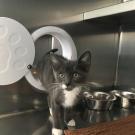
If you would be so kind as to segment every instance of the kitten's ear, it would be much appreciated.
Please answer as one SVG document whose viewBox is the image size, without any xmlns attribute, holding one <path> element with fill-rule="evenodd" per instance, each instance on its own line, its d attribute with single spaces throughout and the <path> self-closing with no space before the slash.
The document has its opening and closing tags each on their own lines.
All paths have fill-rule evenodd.
<svg viewBox="0 0 135 135">
<path fill-rule="evenodd" d="M 89 51 L 87 51 L 83 53 L 80 57 L 78 61 L 78 65 L 80 69 L 81 68 L 83 71 L 88 72 L 91 64 L 91 52 Z"/>
</svg>

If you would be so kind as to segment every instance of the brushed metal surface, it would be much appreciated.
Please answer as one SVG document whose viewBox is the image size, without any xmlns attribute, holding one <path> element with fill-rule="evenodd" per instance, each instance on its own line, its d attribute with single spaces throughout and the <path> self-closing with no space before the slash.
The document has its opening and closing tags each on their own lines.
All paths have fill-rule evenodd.
<svg viewBox="0 0 135 135">
<path fill-rule="evenodd" d="M 19 115 L 14 116 L 6 118 L 4 118 L 0 119 L 0 134 L 3 135 L 33 135 L 33 132 L 39 128 L 48 120 L 48 116 L 49 114 L 47 110 L 44 110 L 40 112 L 39 111 L 35 112 L 30 112 Z M 45 135 L 49 135 L 47 132 Z M 39 135 L 41 134 L 36 134 Z"/>
<path fill-rule="evenodd" d="M 115 15 L 116 13 L 116 15 L 122 13 L 133 11 L 134 11 L 135 7 L 134 4 L 135 6 L 135 1 L 133 0 L 132 0 L 128 2 L 125 2 L 118 4 L 110 6 L 109 6 L 102 8 L 91 11 L 85 12 L 84 15 L 84 20 L 86 20 L 96 18 L 107 16 L 111 15 Z"/>
<path fill-rule="evenodd" d="M 63 21 L 63 17 L 72 16 L 77 15 L 84 12 L 99 8 L 115 4 L 120 3 L 121 0 L 78 0 L 67 0 L 69 1 L 64 0 L 60 0 L 56 1 L 52 0 L 12 0 L 0 0 L 0 16 L 10 17 L 11 18 L 15 19 L 26 26 L 30 28 L 35 27 L 54 24 L 61 22 L 62 19 Z M 78 19 L 82 20 L 82 18 L 80 18 Z M 72 17 L 71 20 L 72 22 Z"/>
<path fill-rule="evenodd" d="M 28 82 L 23 78 L 18 82 L 11 85 L 5 86 L 0 86 L 0 114 L 4 114 L 12 112 L 16 112 L 25 110 L 30 109 L 47 108 L 47 106 L 46 95 L 44 93 L 36 92 L 36 90 L 30 86 Z"/>
<path fill-rule="evenodd" d="M 122 28 L 122 35 L 120 40 L 121 40 L 120 44 L 121 48 L 120 48 L 121 50 L 119 60 L 118 70 L 117 73 L 118 71 L 117 85 L 119 89 L 123 89 L 128 90 L 126 89 L 134 88 L 135 86 L 135 73 L 134 75 L 135 69 L 135 44 L 134 46 L 135 42 L 135 27 L 133 24 L 132 26 L 128 25 L 123 25 Z"/>
</svg>

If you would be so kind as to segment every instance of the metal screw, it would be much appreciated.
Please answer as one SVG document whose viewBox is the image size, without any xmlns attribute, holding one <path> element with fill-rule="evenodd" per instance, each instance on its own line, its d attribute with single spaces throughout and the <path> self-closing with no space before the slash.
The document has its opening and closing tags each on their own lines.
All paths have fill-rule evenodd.
<svg viewBox="0 0 135 135">
<path fill-rule="evenodd" d="M 28 69 L 32 69 L 32 65 L 29 64 L 27 67 Z"/>
</svg>

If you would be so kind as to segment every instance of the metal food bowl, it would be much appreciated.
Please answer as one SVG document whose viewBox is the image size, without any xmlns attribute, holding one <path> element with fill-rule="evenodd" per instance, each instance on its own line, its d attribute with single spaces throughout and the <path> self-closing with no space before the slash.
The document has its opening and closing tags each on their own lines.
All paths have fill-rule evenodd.
<svg viewBox="0 0 135 135">
<path fill-rule="evenodd" d="M 116 96 L 110 93 L 102 92 L 93 92 L 93 96 L 88 98 L 87 99 L 87 103 L 88 109 L 99 110 L 111 110 L 113 106 L 114 101 L 116 100 Z"/>
<path fill-rule="evenodd" d="M 116 104 L 119 104 L 121 107 L 126 108 L 135 108 L 135 93 L 134 92 L 126 91 L 118 91 L 116 90 L 111 92 L 118 97 L 117 100 L 118 103 Z"/>
</svg>

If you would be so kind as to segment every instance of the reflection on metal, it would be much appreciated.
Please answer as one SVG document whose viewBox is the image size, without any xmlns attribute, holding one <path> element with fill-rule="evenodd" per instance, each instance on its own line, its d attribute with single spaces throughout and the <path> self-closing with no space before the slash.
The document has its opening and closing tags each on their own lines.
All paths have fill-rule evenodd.
<svg viewBox="0 0 135 135">
<path fill-rule="evenodd" d="M 122 35 L 120 41 L 121 39 L 121 51 L 119 61 L 118 70 L 118 74 L 117 85 L 119 89 L 123 89 L 127 90 L 131 88 L 134 88 L 135 86 L 135 78 L 134 74 L 135 70 L 135 51 L 134 53 L 135 48 L 134 43 L 135 45 L 135 26 L 125 25 L 123 25 L 122 28 Z"/>
<path fill-rule="evenodd" d="M 99 9 L 84 13 L 84 20 L 88 20 L 89 19 L 101 17 L 111 15 L 122 13 L 126 12 L 133 11 L 135 10 L 135 0 L 133 0 L 128 2 L 117 4 L 118 5 L 113 5 L 111 6 Z"/>
<path fill-rule="evenodd" d="M 12 98 L 13 102 L 17 103 L 19 99 L 18 95 L 17 94 L 13 94 L 15 95 L 12 95 Z"/>
<path fill-rule="evenodd" d="M 66 21 L 63 22 L 62 20 L 67 17 L 72 19 L 67 19 L 73 21 L 73 18 L 71 16 L 77 16 L 87 11 L 94 10 L 92 9 L 97 9 L 108 6 L 116 4 L 121 2 L 121 0 L 79 0 L 75 1 L 71 0 L 66 1 L 61 0 L 57 1 L 51 0 L 25 0 L 21 1 L 15 0 L 0 0 L 0 16 L 3 16 L 12 18 L 16 20 L 17 20 L 23 24 L 28 28 L 39 27 L 46 25 L 50 25 L 61 24 L 61 22 L 64 24 L 71 21 L 64 20 Z M 81 21 L 83 17 L 79 18 L 77 17 L 77 20 Z M 25 11 L 24 9 L 25 6 Z"/>
<path fill-rule="evenodd" d="M 114 82 L 114 86 L 118 85 L 117 84 L 118 78 L 118 71 L 119 61 L 121 53 L 122 43 L 122 38 L 123 34 L 122 30 L 122 26 L 120 26 L 119 30 L 119 34 L 118 47 L 118 56 L 116 66 L 116 70 Z"/>
<path fill-rule="evenodd" d="M 111 113 L 110 111 L 100 111 L 90 110 L 88 111 L 89 115 L 89 123 L 97 123 L 104 122 L 108 122 L 113 120 L 113 116 L 112 118 Z"/>
<path fill-rule="evenodd" d="M 42 111 L 35 111 L 29 110 L 27 111 L 23 114 L 13 116 L 8 118 L 9 117 L 5 118 L 7 117 L 0 119 L 0 134 L 3 135 L 32 135 L 32 133 L 45 123 L 48 119 L 48 117 L 49 113 L 46 110 Z M 50 135 L 47 133 L 45 134 L 43 135 Z"/>
<path fill-rule="evenodd" d="M 109 93 L 98 91 L 94 91 L 96 92 L 91 93 L 90 97 L 87 97 L 87 98 L 86 102 L 87 100 L 87 105 L 90 110 L 111 110 L 115 101 L 116 101 L 116 96 Z"/>
<path fill-rule="evenodd" d="M 117 105 L 117 107 L 122 108 L 131 109 L 135 109 L 135 92 L 130 90 L 131 91 L 127 91 L 123 90 L 125 91 L 121 90 L 113 90 L 111 93 L 115 95 L 117 98 L 116 103 L 115 101 L 115 105 Z"/>
<path fill-rule="evenodd" d="M 48 22 L 48 24 L 52 24 L 58 25 L 67 24 L 74 23 L 78 22 L 83 21 L 84 17 L 83 19 L 84 15 L 82 14 L 78 14 L 78 15 L 67 17 L 65 17 L 59 20 L 55 20 L 54 19 L 53 24 L 52 21 Z"/>
<path fill-rule="evenodd" d="M 57 48 L 58 48 L 58 51 L 55 53 L 62 55 L 62 48 L 59 41 L 54 37 L 52 37 L 52 48 L 50 49 Z"/>
<path fill-rule="evenodd" d="M 43 101 L 42 101 L 38 99 L 34 99 L 33 102 L 34 109 L 42 109 L 43 107 Z"/>
<path fill-rule="evenodd" d="M 34 99 L 33 102 L 34 105 L 37 105 L 41 104 L 41 101 L 38 99 Z"/>
<path fill-rule="evenodd" d="M 20 115 L 27 114 L 28 113 L 32 113 L 36 111 L 34 110 L 31 109 L 31 110 L 22 111 L 10 113 L 8 114 L 4 114 L 0 115 L 0 119 L 9 118 L 10 117 L 14 117 Z"/>
<path fill-rule="evenodd" d="M 122 0 L 122 2 L 126 2 L 131 0 Z"/>
</svg>

